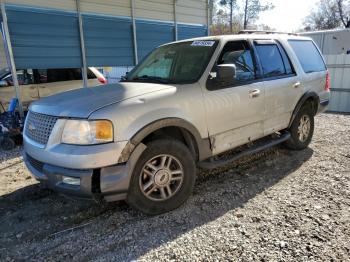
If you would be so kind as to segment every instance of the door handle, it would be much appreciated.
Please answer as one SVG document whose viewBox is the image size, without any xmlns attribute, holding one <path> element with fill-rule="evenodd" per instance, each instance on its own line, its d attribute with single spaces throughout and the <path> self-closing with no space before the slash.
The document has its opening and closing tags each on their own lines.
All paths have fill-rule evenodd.
<svg viewBox="0 0 350 262">
<path fill-rule="evenodd" d="M 259 96 L 260 94 L 260 90 L 258 89 L 253 89 L 255 90 L 250 90 L 249 93 L 250 98 L 255 98 Z"/>
<path fill-rule="evenodd" d="M 297 82 L 293 84 L 294 89 L 295 88 L 299 88 L 301 85 L 301 83 L 299 82 Z"/>
<path fill-rule="evenodd" d="M 39 86 L 41 89 L 46 88 L 46 86 Z"/>
</svg>

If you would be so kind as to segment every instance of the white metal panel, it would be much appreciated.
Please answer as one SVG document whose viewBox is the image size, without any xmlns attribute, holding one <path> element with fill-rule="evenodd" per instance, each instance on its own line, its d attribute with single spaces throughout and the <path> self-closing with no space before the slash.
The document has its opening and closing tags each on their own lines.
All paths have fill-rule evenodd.
<svg viewBox="0 0 350 262">
<path fill-rule="evenodd" d="M 301 35 L 305 35 L 311 37 L 317 43 L 321 50 L 324 55 L 332 55 L 343 54 L 349 52 L 350 52 L 350 29 L 342 29 L 340 30 L 332 30 L 309 32 L 301 33 Z"/>
<path fill-rule="evenodd" d="M 341 54 L 343 55 L 325 55 L 325 60 L 327 64 L 331 79 L 331 96 L 329 108 L 330 111 L 343 112 L 350 112 L 350 55 Z"/>
<path fill-rule="evenodd" d="M 323 46 L 322 50 L 323 54 L 334 54 L 332 55 L 341 54 L 345 54 L 349 51 L 350 53 L 350 30 L 346 30 L 342 31 L 338 31 L 325 33 L 323 42 Z"/>
<path fill-rule="evenodd" d="M 172 0 L 154 0 L 150 1 L 144 0 L 135 0 L 135 13 L 136 19 L 140 19 L 139 18 L 156 20 L 173 21 L 174 19 L 174 1 Z"/>
<path fill-rule="evenodd" d="M 207 1 L 205 0 L 178 0 L 177 4 L 178 20 L 179 23 L 184 23 L 199 24 L 206 25 L 207 23 Z"/>
<path fill-rule="evenodd" d="M 81 0 L 81 12 L 85 12 L 97 14 L 102 14 L 118 16 L 125 16 L 130 17 L 131 15 L 131 7 L 130 0 Z"/>
<path fill-rule="evenodd" d="M 46 8 L 60 9 L 65 10 L 76 11 L 76 4 L 75 0 L 29 0 L 31 1 L 25 0 L 6 0 L 6 4 L 10 4 L 23 5 L 39 7 Z"/>
</svg>

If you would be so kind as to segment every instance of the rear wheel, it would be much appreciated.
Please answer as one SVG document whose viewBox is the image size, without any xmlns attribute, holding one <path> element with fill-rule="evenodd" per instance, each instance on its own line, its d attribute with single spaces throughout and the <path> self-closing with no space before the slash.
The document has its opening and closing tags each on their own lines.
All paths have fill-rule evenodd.
<svg viewBox="0 0 350 262">
<path fill-rule="evenodd" d="M 300 109 L 293 122 L 289 130 L 291 134 L 291 138 L 286 141 L 285 145 L 289 148 L 295 150 L 301 150 L 306 148 L 311 142 L 314 130 L 314 113 L 312 109 L 311 105 L 307 104 Z"/>
<path fill-rule="evenodd" d="M 149 143 L 136 164 L 133 173 L 127 198 L 127 202 L 135 208 L 149 215 L 154 215 L 170 211 L 182 205 L 188 198 L 192 192 L 195 181 L 195 162 L 192 155 L 186 146 L 180 141 L 163 139 L 153 141 Z"/>
</svg>

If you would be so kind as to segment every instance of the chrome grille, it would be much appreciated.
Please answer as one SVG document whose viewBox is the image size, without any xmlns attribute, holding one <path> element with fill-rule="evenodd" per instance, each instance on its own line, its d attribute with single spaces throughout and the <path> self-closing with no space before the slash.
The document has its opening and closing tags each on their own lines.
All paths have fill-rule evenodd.
<svg viewBox="0 0 350 262">
<path fill-rule="evenodd" d="M 58 118 L 53 116 L 46 115 L 32 112 L 29 112 L 27 116 L 25 129 L 25 133 L 27 137 L 36 142 L 43 145 L 46 145 L 47 143 L 53 128 Z"/>
</svg>

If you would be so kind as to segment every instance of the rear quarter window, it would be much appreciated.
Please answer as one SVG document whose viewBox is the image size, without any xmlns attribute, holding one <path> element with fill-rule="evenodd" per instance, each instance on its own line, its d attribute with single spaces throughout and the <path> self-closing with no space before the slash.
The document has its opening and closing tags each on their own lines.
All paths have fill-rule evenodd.
<svg viewBox="0 0 350 262">
<path fill-rule="evenodd" d="M 320 53 L 313 42 L 310 40 L 288 40 L 288 41 L 290 45 L 297 57 L 301 65 L 304 72 L 307 73 L 318 72 L 327 70 L 324 62 Z"/>
</svg>

